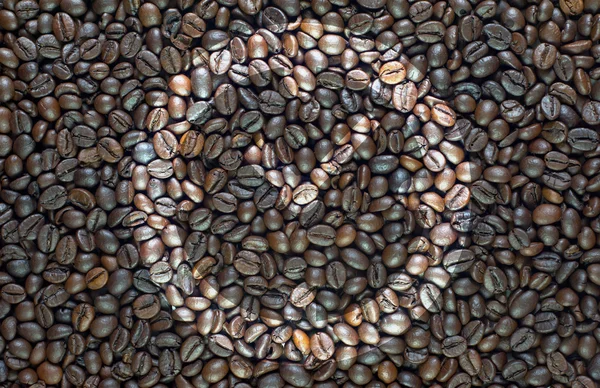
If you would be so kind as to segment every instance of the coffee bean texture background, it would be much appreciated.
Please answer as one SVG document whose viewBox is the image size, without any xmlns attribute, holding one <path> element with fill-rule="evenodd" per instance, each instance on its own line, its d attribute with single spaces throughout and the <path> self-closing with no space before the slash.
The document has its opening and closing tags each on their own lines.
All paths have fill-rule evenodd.
<svg viewBox="0 0 600 388">
<path fill-rule="evenodd" d="M 0 0 L 0 388 L 34 387 L 321 388 L 599 388 L 600 373 L 600 0 Z"/>
</svg>

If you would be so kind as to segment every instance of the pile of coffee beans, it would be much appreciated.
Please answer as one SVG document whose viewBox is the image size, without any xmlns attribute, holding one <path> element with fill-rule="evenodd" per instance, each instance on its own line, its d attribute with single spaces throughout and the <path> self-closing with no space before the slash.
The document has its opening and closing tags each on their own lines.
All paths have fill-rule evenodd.
<svg viewBox="0 0 600 388">
<path fill-rule="evenodd" d="M 303 387 L 434 388 L 507 387 L 598 388 L 600 373 L 600 0 L 0 0 L 0 387 Z"/>
</svg>

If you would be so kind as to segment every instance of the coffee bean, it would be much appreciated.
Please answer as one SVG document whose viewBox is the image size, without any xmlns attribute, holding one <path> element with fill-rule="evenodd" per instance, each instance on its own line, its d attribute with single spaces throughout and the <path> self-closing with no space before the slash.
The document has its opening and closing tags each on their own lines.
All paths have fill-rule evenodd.
<svg viewBox="0 0 600 388">
<path fill-rule="evenodd" d="M 381 67 L 379 71 L 379 77 L 384 83 L 389 84 L 398 84 L 406 78 L 406 70 L 403 64 L 396 61 L 391 61 L 393 62 L 388 62 Z"/>
<path fill-rule="evenodd" d="M 292 293 L 290 295 L 290 301 L 294 306 L 299 307 L 305 307 L 313 301 L 316 295 L 316 292 L 314 288 L 309 287 L 306 283 L 302 283 L 293 289 Z"/>
<path fill-rule="evenodd" d="M 133 303 L 133 311 L 136 317 L 143 319 L 149 319 L 154 317 L 159 313 L 160 309 L 159 301 L 157 297 L 149 294 L 144 294 L 136 299 Z"/>
<path fill-rule="evenodd" d="M 317 225 L 308 229 L 307 234 L 306 235 L 309 241 L 316 245 L 321 246 L 328 246 L 333 245 L 336 237 L 335 231 L 331 226 L 323 225 Z"/>
<path fill-rule="evenodd" d="M 314 386 L 446 385 L 452 388 L 476 385 L 593 386 L 598 377 L 596 286 L 600 284 L 600 252 L 596 247 L 599 178 L 598 138 L 597 44 L 600 35 L 594 6 L 577 0 L 529 4 L 455 1 L 449 2 L 360 0 L 355 4 L 245 0 L 238 3 L 179 0 L 171 4 L 98 1 L 89 7 L 77 0 L 55 6 L 28 0 L 8 3 L 0 12 L 0 63 L 4 71 L 0 78 L 0 317 L 5 358 L 0 363 L 0 382 L 14 385 L 135 386 L 223 385 L 225 380 L 260 386 Z"/>
<path fill-rule="evenodd" d="M 600 142 L 600 138 L 597 132 L 593 130 L 585 128 L 576 128 L 570 130 L 568 134 L 567 141 L 574 149 L 582 151 L 588 151 L 596 148 L 597 144 Z"/>
<path fill-rule="evenodd" d="M 467 346 L 466 341 L 463 337 L 457 336 L 453 336 L 445 339 L 442 343 L 442 350 L 443 354 L 447 357 L 457 357 L 463 354 L 467 350 Z"/>
<path fill-rule="evenodd" d="M 395 86 L 393 90 L 392 100 L 395 108 L 404 113 L 411 112 L 415 105 L 416 105 L 418 93 L 416 86 L 413 82 L 409 81 Z"/>
<path fill-rule="evenodd" d="M 538 68 L 544 70 L 550 69 L 554 64 L 558 51 L 555 46 L 547 43 L 542 43 L 536 47 L 534 51 L 533 56 L 534 65 Z"/>
<path fill-rule="evenodd" d="M 6 284 L 0 289 L 0 294 L 2 298 L 6 303 L 13 304 L 17 304 L 25 300 L 26 296 L 25 290 L 23 287 L 16 284 Z"/>
<path fill-rule="evenodd" d="M 441 312 L 442 295 L 439 289 L 435 285 L 431 284 L 426 284 L 420 288 L 419 293 L 420 298 L 423 305 L 428 311 L 435 312 Z"/>
<path fill-rule="evenodd" d="M 456 118 L 456 114 L 450 108 L 445 105 L 441 104 L 436 104 L 432 109 L 431 114 L 431 118 L 437 123 L 443 126 L 447 127 L 451 127 L 455 124 Z"/>
<path fill-rule="evenodd" d="M 292 194 L 294 202 L 300 205 L 305 205 L 311 202 L 317 198 L 318 193 L 318 189 L 315 185 L 309 184 L 305 184 L 297 187 Z"/>
</svg>

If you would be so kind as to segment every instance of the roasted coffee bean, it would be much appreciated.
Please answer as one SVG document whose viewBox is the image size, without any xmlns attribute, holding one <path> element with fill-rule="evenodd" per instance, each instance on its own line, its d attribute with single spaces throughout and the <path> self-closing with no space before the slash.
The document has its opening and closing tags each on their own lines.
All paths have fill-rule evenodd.
<svg viewBox="0 0 600 388">
<path fill-rule="evenodd" d="M 600 142 L 600 138 L 597 132 L 593 130 L 585 128 L 576 128 L 570 130 L 568 134 L 567 141 L 574 149 L 582 151 L 589 151 L 595 149 L 599 142 Z"/>
<path fill-rule="evenodd" d="M 42 2 L 23 0 L 5 2 L 0 13 L 0 265 L 0 384 L 11 386 L 312 386 L 438 386 L 458 387 L 515 385 L 592 387 L 599 378 L 597 286 L 600 282 L 600 251 L 596 247 L 600 161 L 597 156 L 599 114 L 597 5 L 579 0 L 522 2 L 412 1 L 305 2 L 278 0 L 139 2 Z"/>
<path fill-rule="evenodd" d="M 524 378 L 527 371 L 527 366 L 525 362 L 521 360 L 513 360 L 505 365 L 502 375 L 506 380 L 511 381 L 517 381 L 520 379 Z"/>
</svg>

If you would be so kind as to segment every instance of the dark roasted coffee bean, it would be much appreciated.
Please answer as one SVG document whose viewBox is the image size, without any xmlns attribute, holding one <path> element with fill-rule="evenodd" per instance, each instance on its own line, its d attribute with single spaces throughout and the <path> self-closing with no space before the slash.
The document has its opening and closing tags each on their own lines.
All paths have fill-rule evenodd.
<svg viewBox="0 0 600 388">
<path fill-rule="evenodd" d="M 595 149 L 600 141 L 600 137 L 596 131 L 590 129 L 584 128 L 576 128 L 570 130 L 568 134 L 567 141 L 574 149 L 582 151 L 589 151 Z"/>
<path fill-rule="evenodd" d="M 597 336 L 600 251 L 596 246 L 600 212 L 599 135 L 598 6 L 579 0 L 502 2 L 370 0 L 338 2 L 275 0 L 141 2 L 136 0 L 91 2 L 6 1 L 0 11 L 0 273 L 0 384 L 15 386 L 283 386 L 447 386 L 451 388 L 511 385 L 592 387 L 600 378 Z"/>
</svg>

